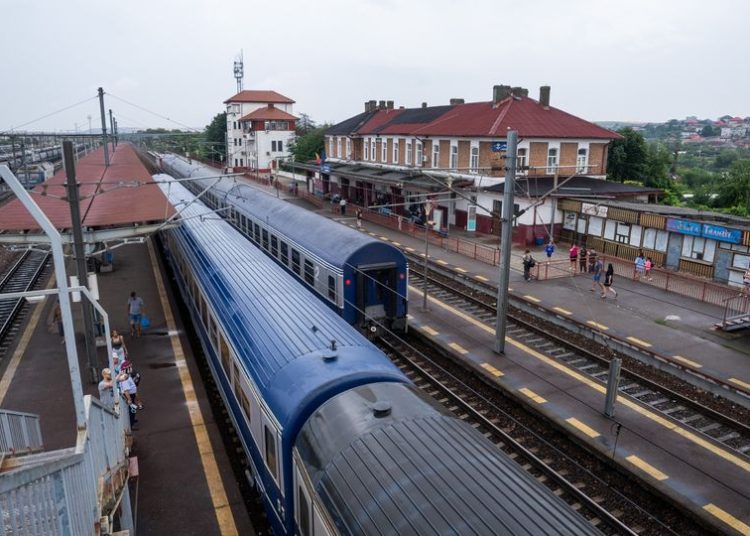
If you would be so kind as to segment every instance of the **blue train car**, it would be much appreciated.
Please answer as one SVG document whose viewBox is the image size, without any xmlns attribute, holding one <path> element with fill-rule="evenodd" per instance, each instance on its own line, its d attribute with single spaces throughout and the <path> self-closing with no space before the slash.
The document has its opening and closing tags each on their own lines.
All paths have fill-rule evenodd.
<svg viewBox="0 0 750 536">
<path fill-rule="evenodd" d="M 381 325 L 391 329 L 405 330 L 407 314 L 408 265 L 405 256 L 398 248 L 342 225 L 228 177 L 221 178 L 220 172 L 202 164 L 194 163 L 173 155 L 164 155 L 161 159 L 161 167 L 180 177 L 209 177 L 201 180 L 186 182 L 185 186 L 196 194 L 206 190 L 202 198 L 208 206 L 218 210 L 241 232 L 313 291 L 348 322 L 361 328 L 374 330 Z"/>
<path fill-rule="evenodd" d="M 279 535 L 330 536 L 337 534 L 544 534 L 581 535 L 596 534 L 596 530 L 465 422 L 454 417 L 418 389 L 378 349 L 268 257 L 179 184 L 160 182 L 163 192 L 180 213 L 179 226 L 161 233 L 163 245 L 220 391 L 246 451 L 274 531 Z"/>
</svg>

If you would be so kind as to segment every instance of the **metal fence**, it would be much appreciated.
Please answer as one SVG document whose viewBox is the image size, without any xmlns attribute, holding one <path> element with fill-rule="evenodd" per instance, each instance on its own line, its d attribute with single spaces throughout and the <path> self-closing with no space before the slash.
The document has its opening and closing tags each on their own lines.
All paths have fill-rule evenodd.
<svg viewBox="0 0 750 536">
<path fill-rule="evenodd" d="M 39 418 L 37 415 L 6 410 L 0 410 L 0 455 L 10 456 L 35 452 L 43 450 L 43 446 L 40 427 Z"/>
<path fill-rule="evenodd" d="M 83 535 L 97 533 L 101 516 L 109 513 L 101 511 L 104 506 L 117 504 L 126 489 L 129 451 L 126 446 L 126 435 L 129 431 L 129 420 L 127 415 L 118 416 L 90 396 L 86 396 L 84 401 L 88 428 L 78 434 L 77 445 L 73 448 L 21 457 L 16 468 L 4 473 L 0 481 L 0 536 L 38 534 Z"/>
</svg>

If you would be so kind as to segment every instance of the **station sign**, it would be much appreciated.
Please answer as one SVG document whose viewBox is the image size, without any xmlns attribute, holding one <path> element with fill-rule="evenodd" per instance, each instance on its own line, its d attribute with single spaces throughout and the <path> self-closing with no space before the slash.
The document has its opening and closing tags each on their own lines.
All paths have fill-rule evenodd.
<svg viewBox="0 0 750 536">
<path fill-rule="evenodd" d="M 723 226 L 696 222 L 692 221 L 675 219 L 667 219 L 666 228 L 669 231 L 685 235 L 695 236 L 727 243 L 740 244 L 742 240 L 742 231 L 738 229 L 727 228 Z"/>
<path fill-rule="evenodd" d="M 507 149 L 507 142 L 505 141 L 495 141 L 491 143 L 491 151 L 494 152 L 505 152 Z"/>
<path fill-rule="evenodd" d="M 697 222 L 668 218 L 666 224 L 666 230 L 682 234 L 701 237 L 701 224 Z"/>
<path fill-rule="evenodd" d="M 331 166 L 328 164 L 322 164 L 321 167 L 321 172 L 324 173 L 330 173 L 331 171 Z"/>
<path fill-rule="evenodd" d="M 589 203 L 584 202 L 581 206 L 581 213 L 587 215 L 594 216 L 602 218 L 607 218 L 608 210 L 608 206 Z"/>
</svg>

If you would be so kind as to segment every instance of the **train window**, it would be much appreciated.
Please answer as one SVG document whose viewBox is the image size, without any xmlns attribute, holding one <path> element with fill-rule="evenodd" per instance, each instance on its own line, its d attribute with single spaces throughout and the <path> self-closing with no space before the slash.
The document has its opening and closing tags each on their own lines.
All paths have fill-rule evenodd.
<svg viewBox="0 0 750 536">
<path fill-rule="evenodd" d="M 301 275 L 300 264 L 300 255 L 298 251 L 294 249 L 292 249 L 292 266 L 293 270 L 297 275 Z"/>
<path fill-rule="evenodd" d="M 207 329 L 209 324 L 208 321 L 208 315 L 207 306 L 204 299 L 202 295 L 200 297 L 200 308 L 201 314 L 203 321 L 204 328 Z"/>
<path fill-rule="evenodd" d="M 271 235 L 271 252 L 274 257 L 278 257 L 278 240 L 276 236 L 275 235 Z"/>
<path fill-rule="evenodd" d="M 240 380 L 240 375 L 238 367 L 236 362 L 233 362 L 233 378 L 232 376 L 233 389 L 238 400 L 240 399 L 240 395 L 242 391 Z"/>
<path fill-rule="evenodd" d="M 304 278 L 305 282 L 311 285 L 314 285 L 314 268 L 312 263 L 308 260 L 304 260 Z"/>
<path fill-rule="evenodd" d="M 307 498 L 303 489 L 300 485 L 298 488 L 299 506 L 299 512 L 298 523 L 301 536 L 308 536 L 310 533 L 310 510 Z"/>
<path fill-rule="evenodd" d="M 269 242 L 269 235 L 268 231 L 264 229 L 263 231 L 262 229 L 262 245 L 263 249 L 268 250 Z"/>
<path fill-rule="evenodd" d="M 218 336 L 218 332 L 216 323 L 213 317 L 209 313 L 209 328 L 210 340 L 214 348 L 219 349 Z"/>
<path fill-rule="evenodd" d="M 285 266 L 288 265 L 288 246 L 286 242 L 281 241 L 280 245 L 281 255 L 281 261 Z"/>
<path fill-rule="evenodd" d="M 277 479 L 277 467 L 276 444 L 275 437 L 272 430 L 267 426 L 265 426 L 265 456 L 267 465 L 274 479 Z"/>
<path fill-rule="evenodd" d="M 328 279 L 328 293 L 329 299 L 330 299 L 335 302 L 336 300 L 336 293 L 335 278 L 329 274 Z"/>
<path fill-rule="evenodd" d="M 229 368 L 230 358 L 230 354 L 228 346 L 224 337 L 220 335 L 220 341 L 221 359 L 222 365 L 227 376 L 228 379 L 230 370 Z"/>
<path fill-rule="evenodd" d="M 254 239 L 256 244 L 260 244 L 260 228 L 258 224 L 256 224 L 258 223 L 254 224 Z"/>
</svg>

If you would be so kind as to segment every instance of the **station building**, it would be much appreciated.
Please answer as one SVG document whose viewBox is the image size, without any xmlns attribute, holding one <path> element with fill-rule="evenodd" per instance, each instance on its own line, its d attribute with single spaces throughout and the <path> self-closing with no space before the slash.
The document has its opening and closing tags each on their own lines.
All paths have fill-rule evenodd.
<svg viewBox="0 0 750 536">
<path fill-rule="evenodd" d="M 506 132 L 511 128 L 518 131 L 517 165 L 519 184 L 516 190 L 516 203 L 521 214 L 514 232 L 514 241 L 530 244 L 543 229 L 561 229 L 562 220 L 556 205 L 557 195 L 541 195 L 563 183 L 569 192 L 594 190 L 599 195 L 610 195 L 635 201 L 655 199 L 659 192 L 605 181 L 609 143 L 620 135 L 550 105 L 550 86 L 541 86 L 538 100 L 532 99 L 525 88 L 499 85 L 494 87 L 491 101 L 465 103 L 463 99 L 451 99 L 448 105 L 430 106 L 423 102 L 420 108 L 394 108 L 393 101 L 367 101 L 363 112 L 331 127 L 325 134 L 326 161 L 319 166 L 306 166 L 311 175 L 310 191 L 325 196 L 339 195 L 359 205 L 381 207 L 408 218 L 419 218 L 420 207 L 429 199 L 435 207 L 429 218 L 436 230 L 448 232 L 452 229 L 490 233 L 498 233 L 505 170 Z"/>
<path fill-rule="evenodd" d="M 244 90 L 224 101 L 227 113 L 227 166 L 237 170 L 247 170 L 266 172 L 276 167 L 276 162 L 290 157 L 289 144 L 295 139 L 295 126 L 297 117 L 292 115 L 294 100 L 271 90 Z"/>
</svg>

